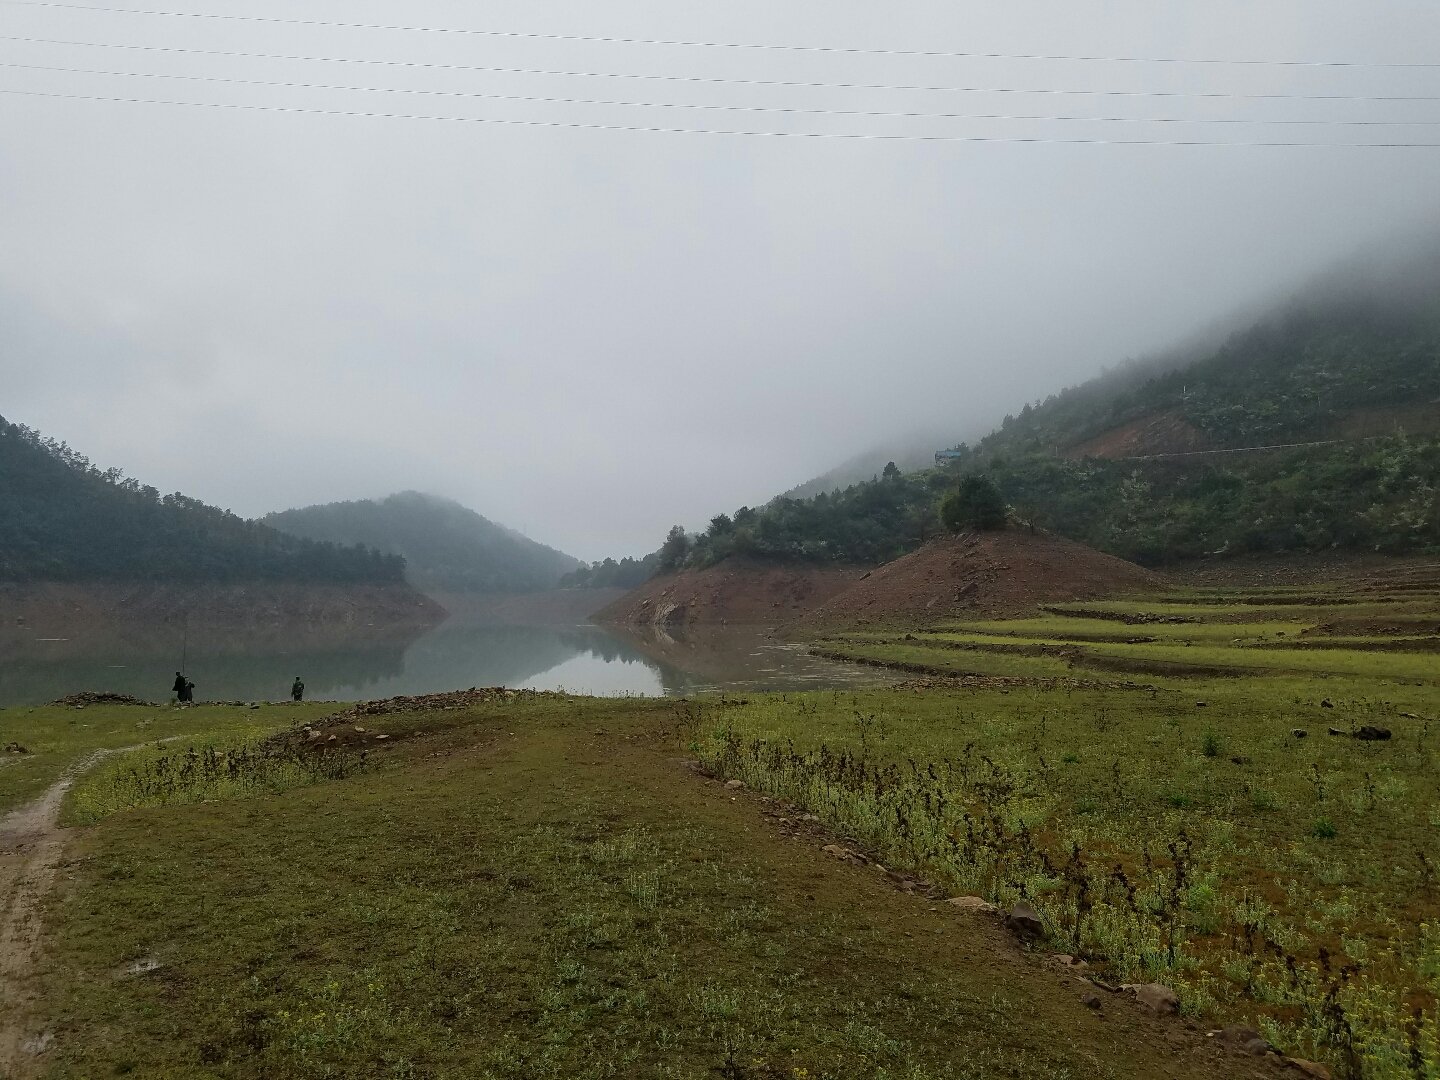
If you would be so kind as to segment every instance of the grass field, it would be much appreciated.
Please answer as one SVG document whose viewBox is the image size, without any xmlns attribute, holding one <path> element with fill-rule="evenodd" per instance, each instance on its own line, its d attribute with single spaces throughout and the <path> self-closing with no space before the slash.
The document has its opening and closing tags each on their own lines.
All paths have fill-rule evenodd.
<svg viewBox="0 0 1440 1080">
<path fill-rule="evenodd" d="M 1055 947 L 1067 946 L 1120 979 L 1154 978 L 1184 988 L 1185 1007 L 1209 1015 L 1244 1016 L 1281 1044 L 1327 1059 L 1351 1076 L 1440 1076 L 1435 1014 L 1440 985 L 1440 659 L 1440 597 L 1408 594 L 1389 602 L 1295 591 L 1277 605 L 1272 591 L 1056 606 L 1030 619 L 957 622 L 907 633 L 838 634 L 818 644 L 833 654 L 945 676 L 1030 677 L 1049 681 L 955 695 L 856 695 L 849 707 L 800 700 L 759 702 L 736 712 L 702 745 L 715 766 L 840 821 L 888 858 L 901 858 L 952 890 L 973 890 L 1002 903 L 1027 898 L 1045 915 Z M 1391 732 L 1385 742 L 1353 738 L 1366 725 Z"/>
<path fill-rule="evenodd" d="M 555 1077 L 907 1078 L 1276 1076 L 1267 1064 L 1226 1056 L 1178 1023 L 1149 1018 L 1120 998 L 1087 1009 L 1080 983 L 1023 954 L 994 923 L 892 888 L 884 877 L 826 856 L 824 834 L 781 824 L 768 804 L 703 777 L 680 761 L 679 741 L 701 716 L 717 720 L 725 706 L 523 695 L 465 709 L 389 715 L 341 725 L 334 753 L 368 757 L 345 777 L 283 787 L 234 785 L 199 803 L 133 785 L 128 809 L 115 796 L 124 770 L 93 773 L 72 801 L 99 821 L 75 837 L 70 874 L 52 907 L 49 945 L 40 975 L 42 1021 L 56 1039 L 36 1070 L 53 1077 Z M 162 751 L 149 749 L 127 763 L 144 775 Z"/>
<path fill-rule="evenodd" d="M 18 742 L 26 752 L 0 754 L 0 814 L 40 794 L 66 770 L 99 749 L 111 750 L 180 737 L 207 735 L 243 736 L 265 734 L 296 721 L 314 718 L 335 710 L 333 705 L 308 703 L 279 705 L 269 704 L 254 708 L 200 704 L 182 708 L 170 705 L 128 706 L 101 704 L 78 706 L 14 707 L 0 710 L 0 744 Z"/>
<path fill-rule="evenodd" d="M 148 745 L 93 766 L 66 801 L 70 860 L 52 899 L 33 1015 L 0 1014 L 54 1035 L 27 1074 L 61 1077 L 548 1077 L 897 1078 L 1283 1076 L 1280 1060 L 1227 1056 L 1203 1030 L 1224 1023 L 1252 1023 L 1288 1054 L 1325 1061 L 1338 1076 L 1393 1080 L 1440 1077 L 1436 1008 L 1440 987 L 1440 694 L 1433 654 L 1374 652 L 1374 642 L 1421 638 L 1440 604 L 1411 595 L 1393 604 L 1268 605 L 1220 595 L 1096 606 L 1018 620 L 833 637 L 821 649 L 927 674 L 899 688 L 664 702 L 498 694 L 457 707 L 349 717 L 307 734 L 326 706 L 247 708 L 52 707 L 0 712 L 8 733 L 36 752 L 0 769 L 0 798 L 15 805 L 95 748 Z M 1091 985 L 1045 961 L 1057 951 L 1084 958 L 1101 982 L 1159 980 L 1179 990 L 1185 1021 L 1147 1018 L 1120 994 L 1086 1008 Z M 942 903 L 956 894 L 1034 905 L 1046 937 L 1025 953 L 991 920 Z M 1324 640 L 1338 649 L 1272 650 L 1272 642 Z M 1178 673 L 1160 665 L 1172 652 L 1204 658 Z M 835 843 L 869 858 L 835 859 L 821 849 Z M 1354 738 L 1364 726 L 1390 730 L 1386 741 Z"/>
</svg>

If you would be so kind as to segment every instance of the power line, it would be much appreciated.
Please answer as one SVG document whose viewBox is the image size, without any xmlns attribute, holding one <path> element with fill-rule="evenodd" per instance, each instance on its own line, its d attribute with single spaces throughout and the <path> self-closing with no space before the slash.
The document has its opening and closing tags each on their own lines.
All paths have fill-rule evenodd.
<svg viewBox="0 0 1440 1080">
<path fill-rule="evenodd" d="M 277 106 L 75 94 L 0 87 L 0 94 L 46 99 L 167 106 L 267 113 L 481 124 L 534 128 L 721 136 L 889 142 L 1089 145 L 1253 148 L 1382 149 L 1440 149 L 1440 143 L 1391 142 L 1377 143 L 1347 143 L 1272 140 L 1239 142 L 1207 140 L 1180 140 L 887 134 L 843 132 L 800 132 L 670 127 L 624 124 L 525 120 L 505 118 L 451 116 L 285 106 Z"/>
<path fill-rule="evenodd" d="M 1385 95 L 1215 92 L 1199 91 L 1142 91 L 844 82 L 713 77 L 513 67 L 349 57 L 335 57 L 72 40 L 0 34 L 0 41 L 22 43 L 228 58 L 363 65 L 422 70 L 596 78 L 694 84 L 792 88 L 1103 97 L 1167 99 L 1326 101 L 1379 102 L 1440 102 L 1440 95 Z"/>
<path fill-rule="evenodd" d="M 1148 117 L 860 110 L 790 107 L 745 106 L 511 94 L 335 84 L 77 68 L 0 62 L 0 68 L 60 73 L 154 79 L 256 87 L 395 94 L 511 102 L 630 107 L 769 114 L 902 119 L 1123 123 L 1373 127 L 1440 127 L 1440 119 L 1419 121 Z"/>
<path fill-rule="evenodd" d="M 895 57 L 1175 64 L 1333 68 L 1440 69 L 1440 62 L 1372 62 L 1321 60 L 1287 60 L 1008 53 L 1000 52 L 869 48 L 624 37 L 616 36 L 545 33 L 361 22 L 126 8 L 70 3 L 59 0 L 0 0 L 4 5 L 118 14 L 293 26 L 433 34 L 447 34 L 528 40 L 740 50 L 750 50 Z"/>
</svg>

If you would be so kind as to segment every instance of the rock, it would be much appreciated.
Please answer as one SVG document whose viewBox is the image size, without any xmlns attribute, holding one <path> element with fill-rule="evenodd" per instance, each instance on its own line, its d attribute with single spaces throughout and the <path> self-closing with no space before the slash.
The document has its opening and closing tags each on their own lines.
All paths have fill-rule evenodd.
<svg viewBox="0 0 1440 1080">
<path fill-rule="evenodd" d="M 1321 1080 L 1332 1080 L 1332 1074 L 1326 1066 L 1308 1060 L 1295 1058 L 1286 1058 L 1285 1062 L 1289 1067 L 1298 1071 L 1304 1075 Z"/>
<path fill-rule="evenodd" d="M 1320 702 L 1320 708 L 1334 708 L 1333 704 L 1327 697 Z"/>
<path fill-rule="evenodd" d="M 1082 971 L 1088 968 L 1088 962 L 1068 954 L 1054 954 L 1049 958 L 1050 962 L 1063 969 L 1067 970 Z"/>
<path fill-rule="evenodd" d="M 1086 1007 L 1093 1010 L 1099 1010 L 1102 1006 L 1102 1000 L 1099 995 L 1092 991 L 1082 994 L 1081 1000 Z"/>
<path fill-rule="evenodd" d="M 322 733 L 317 730 L 305 728 L 306 738 L 311 741 L 319 740 L 322 737 Z"/>
<path fill-rule="evenodd" d="M 1332 736 L 1342 736 L 1348 734 L 1344 730 L 1333 726 L 1328 727 L 1328 734 Z"/>
<path fill-rule="evenodd" d="M 987 914 L 996 912 L 997 908 L 992 904 L 978 896 L 958 896 L 945 901 L 950 905 L 965 911 Z"/>
<path fill-rule="evenodd" d="M 385 740 L 391 737 L 386 734 L 378 734 L 373 737 L 377 740 Z"/>
<path fill-rule="evenodd" d="M 744 789 L 745 785 L 743 781 L 738 779 L 732 779 L 725 782 L 724 787 L 728 790 L 735 791 Z"/>
<path fill-rule="evenodd" d="M 20 743 L 12 741 L 6 744 L 4 748 L 5 752 L 11 754 L 29 754 L 28 749 Z"/>
<path fill-rule="evenodd" d="M 159 960 L 151 957 L 146 957 L 131 962 L 123 967 L 120 973 L 120 978 L 131 978 L 148 974 L 158 970 L 163 966 Z"/>
<path fill-rule="evenodd" d="M 823 852 L 844 861 L 863 865 L 869 862 L 868 858 L 856 851 L 837 844 L 831 844 L 822 848 Z M 883 868 L 876 866 L 877 870 Z"/>
<path fill-rule="evenodd" d="M 1208 703 L 1204 701 L 1197 701 L 1194 705 L 1198 708 L 1203 707 L 1207 707 Z"/>
<path fill-rule="evenodd" d="M 19 1045 L 22 1053 L 33 1056 L 38 1056 L 47 1052 L 54 1041 L 54 1036 L 52 1032 L 45 1032 L 24 1038 Z"/>
<path fill-rule="evenodd" d="M 820 819 L 817 815 L 808 813 L 801 816 L 800 821 L 810 823 L 818 822 Z"/>
<path fill-rule="evenodd" d="M 1246 765 L 1251 763 L 1251 757 L 1240 755 L 1230 757 L 1233 764 L 1240 765 Z"/>
<path fill-rule="evenodd" d="M 1365 725 L 1356 730 L 1353 734 L 1354 738 L 1365 741 L 1384 741 L 1392 738 L 1392 730 L 1369 725 Z"/>
<path fill-rule="evenodd" d="M 1214 1037 L 1220 1042 L 1254 1056 L 1263 1056 L 1270 1052 L 1272 1048 L 1268 1041 L 1255 1029 L 1239 1025 L 1233 1025 L 1214 1033 Z"/>
<path fill-rule="evenodd" d="M 1044 936 L 1044 923 L 1030 905 L 1023 903 L 1017 903 L 1005 918 L 1005 926 L 1023 940 L 1036 940 Z"/>
<path fill-rule="evenodd" d="M 1302 739 L 1308 737 L 1308 732 L 1306 729 L 1298 728 L 1294 728 L 1291 732 L 1292 736 L 1298 739 Z"/>
<path fill-rule="evenodd" d="M 1156 983 L 1122 985 L 1121 990 L 1134 994 L 1142 1006 L 1159 1015 L 1178 1015 L 1180 1004 L 1178 995 L 1169 987 Z"/>
<path fill-rule="evenodd" d="M 363 734 L 366 733 L 366 728 L 359 726 L 354 726 L 353 729 L 354 732 Z"/>
</svg>

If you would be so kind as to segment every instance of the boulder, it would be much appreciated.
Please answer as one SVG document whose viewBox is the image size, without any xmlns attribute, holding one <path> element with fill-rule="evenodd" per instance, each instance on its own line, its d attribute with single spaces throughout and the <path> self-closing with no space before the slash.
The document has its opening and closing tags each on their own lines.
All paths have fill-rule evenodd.
<svg viewBox="0 0 1440 1080">
<path fill-rule="evenodd" d="M 1032 941 L 1043 937 L 1045 930 L 1043 921 L 1031 906 L 1022 902 L 1016 904 L 1005 918 L 1005 926 L 1023 940 Z"/>
<path fill-rule="evenodd" d="M 10 754 L 29 754 L 28 749 L 20 743 L 12 741 L 6 744 L 4 748 L 4 752 Z"/>
<path fill-rule="evenodd" d="M 1180 1002 L 1177 994 L 1169 987 L 1156 983 L 1122 985 L 1122 990 L 1133 994 L 1142 1006 L 1159 1015 L 1175 1015 L 1179 1013 Z"/>
<path fill-rule="evenodd" d="M 1214 1034 L 1217 1041 L 1254 1056 L 1263 1056 L 1273 1049 L 1270 1043 L 1255 1029 L 1239 1025 L 1234 1025 L 1223 1029 Z"/>
<path fill-rule="evenodd" d="M 1306 729 L 1298 728 L 1294 728 L 1291 732 L 1292 736 L 1298 739 L 1302 739 L 1308 737 L 1308 732 Z"/>
<path fill-rule="evenodd" d="M 726 782 L 724 786 L 727 790 L 737 791 L 742 789 L 746 786 L 743 781 L 738 779 L 733 779 Z"/>
</svg>

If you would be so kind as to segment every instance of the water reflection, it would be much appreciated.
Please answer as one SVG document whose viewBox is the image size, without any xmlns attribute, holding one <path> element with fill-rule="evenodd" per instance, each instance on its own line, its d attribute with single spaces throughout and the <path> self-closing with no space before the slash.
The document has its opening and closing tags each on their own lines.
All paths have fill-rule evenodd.
<svg viewBox="0 0 1440 1080">
<path fill-rule="evenodd" d="M 874 682 L 876 673 L 812 657 L 801 648 L 773 639 L 762 629 L 730 629 L 678 638 L 666 634 L 638 635 L 587 624 L 559 626 L 508 626 L 456 619 L 434 627 L 357 628 L 342 635 L 322 635 L 305 628 L 272 627 L 262 632 L 192 634 L 182 644 L 173 628 L 114 628 L 84 639 L 7 638 L 0 646 L 0 705 L 37 704 L 80 690 L 117 691 L 152 700 L 167 700 L 174 672 L 183 658 L 200 700 L 266 700 L 284 698 L 294 675 L 303 677 L 310 698 L 344 700 L 418 694 L 473 686 L 500 685 L 603 695 L 682 695 L 718 691 L 815 689 Z"/>
</svg>

